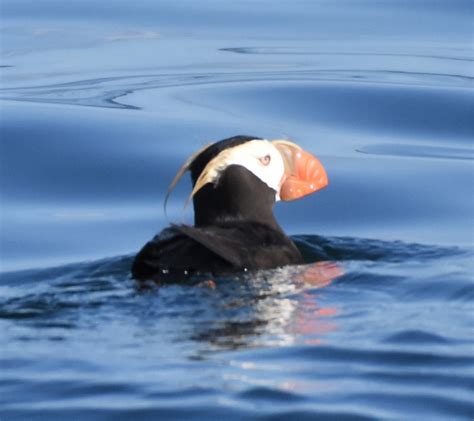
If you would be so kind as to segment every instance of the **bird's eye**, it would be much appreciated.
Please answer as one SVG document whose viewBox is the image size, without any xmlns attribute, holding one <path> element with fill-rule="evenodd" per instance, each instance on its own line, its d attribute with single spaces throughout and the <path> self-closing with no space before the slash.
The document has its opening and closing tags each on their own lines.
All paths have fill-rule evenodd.
<svg viewBox="0 0 474 421">
<path fill-rule="evenodd" d="M 259 160 L 262 164 L 266 166 L 269 165 L 269 164 L 271 160 L 271 156 L 269 155 L 267 155 L 259 159 Z"/>
</svg>

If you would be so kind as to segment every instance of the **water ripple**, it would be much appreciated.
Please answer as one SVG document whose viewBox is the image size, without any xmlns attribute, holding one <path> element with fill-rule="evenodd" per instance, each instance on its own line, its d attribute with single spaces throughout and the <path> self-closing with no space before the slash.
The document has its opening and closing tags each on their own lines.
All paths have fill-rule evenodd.
<svg viewBox="0 0 474 421">
<path fill-rule="evenodd" d="M 473 62 L 474 58 L 470 56 L 437 55 L 396 52 L 383 52 L 379 53 L 373 52 L 333 51 L 322 51 L 315 49 L 306 48 L 264 47 L 230 47 L 219 49 L 222 51 L 241 54 L 268 55 L 301 55 L 306 56 L 310 55 L 325 56 L 346 56 L 379 57 L 412 57 L 430 59 L 464 61 L 469 62 Z"/>
<path fill-rule="evenodd" d="M 449 333 L 441 327 L 473 301 L 446 306 L 448 295 L 470 284 L 464 279 L 442 286 L 432 271 L 444 276 L 455 262 L 470 258 L 470 251 L 464 249 L 343 237 L 306 236 L 294 237 L 309 260 L 330 260 L 341 268 L 336 279 L 315 283 L 314 273 L 320 277 L 326 262 L 216 279 L 216 289 L 179 285 L 141 290 L 130 280 L 129 269 L 132 257 L 126 256 L 47 269 L 2 273 L 3 282 L 13 291 L 0 300 L 0 323 L 6 327 L 7 342 L 1 361 L 5 369 L 0 388 L 9 401 L 1 415 L 54 418 L 70 411 L 71 416 L 92 416 L 100 420 L 111 416 L 196 417 L 213 414 L 237 419 L 248 415 L 268 419 L 297 415 L 309 419 L 320 416 L 354 419 L 381 419 L 414 410 L 424 413 L 422 407 L 431 406 L 430 414 L 464 416 L 473 408 L 465 391 L 472 387 L 474 358 L 461 325 Z M 431 305 L 443 304 L 448 321 L 437 320 L 436 324 L 410 328 L 406 321 L 412 311 L 420 312 L 418 297 L 429 290 L 435 291 Z M 183 388 L 171 375 L 176 369 L 194 373 L 195 383 Z M 34 340 L 35 347 L 20 358 L 12 353 L 20 343 L 30 343 Z M 64 355 L 72 348 L 75 352 L 60 360 L 49 357 L 51 346 Z M 17 397 L 21 393 L 29 395 L 28 411 Z M 129 361 L 123 370 L 116 370 L 116 359 Z M 381 310 L 394 325 L 389 327 L 380 317 Z M 214 405 L 215 401 L 228 402 L 224 407 Z M 366 336 L 372 338 L 371 346 L 366 346 Z M 37 376 L 48 373 L 45 381 Z"/>
<path fill-rule="evenodd" d="M 291 70 L 280 69 L 272 71 L 218 72 L 168 74 L 166 73 L 104 77 L 40 86 L 8 88 L 0 89 L 0 99 L 30 102 L 39 102 L 111 108 L 141 109 L 135 105 L 127 104 L 125 97 L 134 92 L 161 88 L 201 86 L 242 82 L 272 82 L 293 81 L 303 82 L 320 81 L 345 81 L 355 83 L 373 83 L 456 87 L 473 86 L 474 77 L 460 74 L 433 73 L 412 71 L 351 69 L 317 69 Z"/>
</svg>

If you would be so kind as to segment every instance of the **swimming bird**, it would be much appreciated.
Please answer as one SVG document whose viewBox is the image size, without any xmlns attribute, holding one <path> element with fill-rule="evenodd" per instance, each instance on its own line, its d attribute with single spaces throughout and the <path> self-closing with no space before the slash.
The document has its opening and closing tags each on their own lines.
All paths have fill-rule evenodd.
<svg viewBox="0 0 474 421">
<path fill-rule="evenodd" d="M 324 168 L 318 159 L 293 142 L 285 140 L 268 140 L 252 136 L 239 135 L 219 141 L 196 152 L 183 165 L 172 182 L 165 200 L 165 205 L 171 191 L 185 172 L 190 171 L 193 188 L 190 196 L 194 206 L 194 225 L 171 225 L 148 242 L 135 257 L 132 267 L 132 276 L 138 280 L 152 280 L 160 282 L 180 282 L 196 274 L 209 273 L 214 275 L 261 269 L 268 269 L 287 265 L 304 263 L 302 256 L 293 242 L 284 232 L 273 215 L 273 205 L 280 200 L 288 201 L 298 199 L 327 186 L 328 178 Z"/>
</svg>

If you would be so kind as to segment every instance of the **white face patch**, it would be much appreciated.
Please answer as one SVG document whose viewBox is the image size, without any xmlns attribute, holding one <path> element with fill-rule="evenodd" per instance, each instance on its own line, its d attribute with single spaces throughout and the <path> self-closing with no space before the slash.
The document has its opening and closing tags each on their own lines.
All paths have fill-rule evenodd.
<svg viewBox="0 0 474 421">
<path fill-rule="evenodd" d="M 220 154 L 213 158 L 206 166 L 199 177 L 192 192 L 192 196 L 206 184 L 210 182 L 216 184 L 222 172 L 230 165 L 239 165 L 244 167 L 275 191 L 277 202 L 279 199 L 279 192 L 285 171 L 284 161 L 278 149 L 269 140 L 253 140 L 237 146 L 223 150 Z"/>
</svg>

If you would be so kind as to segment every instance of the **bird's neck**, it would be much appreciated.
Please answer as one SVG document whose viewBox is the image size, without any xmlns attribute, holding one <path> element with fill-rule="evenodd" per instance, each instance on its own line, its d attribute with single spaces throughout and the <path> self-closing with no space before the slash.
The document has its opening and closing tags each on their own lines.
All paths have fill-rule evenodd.
<svg viewBox="0 0 474 421">
<path fill-rule="evenodd" d="M 270 226 L 275 229 L 282 231 L 273 214 L 272 208 L 259 208 L 250 204 L 237 203 L 234 201 L 226 201 L 214 195 L 205 195 L 205 194 L 194 200 L 195 210 L 195 225 L 200 226 L 215 225 L 223 222 L 240 221 L 246 221 L 259 222 Z"/>
<path fill-rule="evenodd" d="M 271 189 L 257 177 L 247 171 L 243 171 L 239 168 L 230 168 L 221 177 L 217 185 L 207 184 L 194 196 L 195 226 L 202 226 L 218 224 L 224 222 L 239 221 L 249 221 L 263 223 L 277 230 L 282 231 L 273 214 L 273 206 L 275 202 L 275 191 Z"/>
</svg>

